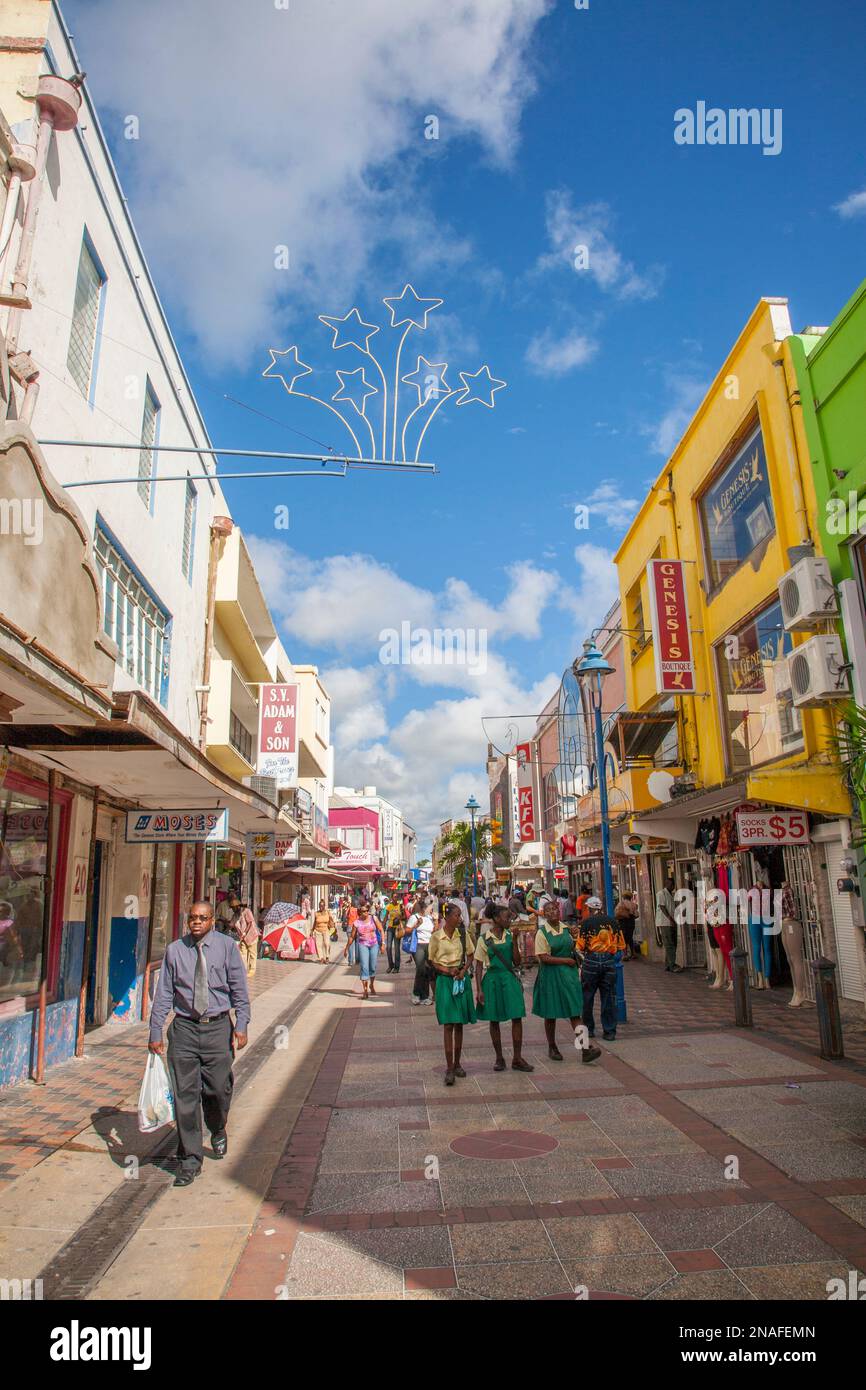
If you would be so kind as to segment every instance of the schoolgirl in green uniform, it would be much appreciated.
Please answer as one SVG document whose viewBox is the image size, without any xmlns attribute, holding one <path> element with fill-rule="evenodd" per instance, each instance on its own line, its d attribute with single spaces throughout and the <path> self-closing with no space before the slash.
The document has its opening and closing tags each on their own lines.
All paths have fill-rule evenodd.
<svg viewBox="0 0 866 1390">
<path fill-rule="evenodd" d="M 442 927 L 432 933 L 428 953 L 428 965 L 436 974 L 435 1002 L 437 1019 L 444 1029 L 444 1044 L 446 1060 L 445 1085 L 452 1086 L 456 1077 L 464 1078 L 466 1074 L 460 1063 L 464 1025 L 476 1023 L 476 1014 L 471 985 L 471 976 L 473 948 L 462 922 L 459 906 L 452 904 L 446 908 Z"/>
<path fill-rule="evenodd" d="M 544 1019 L 549 1057 L 553 1060 L 564 1060 L 556 1045 L 555 1032 L 557 1018 L 568 1018 L 574 1030 L 582 1026 L 583 994 L 572 935 L 560 919 L 559 900 L 553 899 L 544 906 L 544 923 L 540 926 L 535 939 L 535 949 L 540 963 L 533 993 L 533 1014 Z M 584 1063 L 592 1062 L 602 1054 L 597 1045 L 579 1047 Z"/>
<path fill-rule="evenodd" d="M 500 1023 L 511 1021 L 513 1053 L 512 1070 L 530 1072 L 535 1069 L 522 1057 L 523 1018 L 525 1014 L 523 991 L 519 976 L 520 956 L 517 938 L 508 928 L 510 917 L 509 909 L 504 905 L 493 908 L 490 923 L 479 934 L 475 950 L 475 971 L 478 1018 L 488 1022 L 495 1055 L 494 1071 L 503 1071 L 506 1065 L 503 1054 Z"/>
</svg>

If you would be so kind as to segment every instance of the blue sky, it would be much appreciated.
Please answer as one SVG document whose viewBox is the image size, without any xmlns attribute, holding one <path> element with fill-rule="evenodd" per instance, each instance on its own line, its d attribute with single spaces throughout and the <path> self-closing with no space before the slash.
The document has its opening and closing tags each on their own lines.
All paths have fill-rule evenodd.
<svg viewBox="0 0 866 1390">
<path fill-rule="evenodd" d="M 435 477 L 355 472 L 347 480 L 226 483 L 233 514 L 249 536 L 290 656 L 319 663 L 333 692 L 338 781 L 373 783 L 403 806 L 423 835 L 485 789 L 483 715 L 537 712 L 615 590 L 610 553 L 760 294 L 789 296 L 794 328 L 830 322 L 864 275 L 866 230 L 865 16 L 849 3 L 753 0 L 718 6 L 679 0 L 644 7 L 594 0 L 581 12 L 568 0 L 350 0 L 299 0 L 246 7 L 242 29 L 228 0 L 177 6 L 170 1 L 78 0 L 65 8 L 155 276 L 215 442 L 228 447 L 313 449 L 294 429 L 341 451 L 350 439 L 333 415 L 262 378 L 272 348 L 296 347 L 326 400 L 339 388 L 333 369 L 375 371 L 350 349 L 334 353 L 318 313 L 343 316 L 356 304 L 386 356 L 395 337 L 382 298 L 413 284 L 419 295 L 445 301 L 404 347 L 404 373 L 419 356 L 449 363 L 449 382 L 486 364 L 506 384 L 492 409 L 446 401 L 426 434 L 423 455 L 439 469 Z M 484 627 L 489 647 L 485 674 L 381 665 L 378 633 L 400 623 Z M 677 146 L 674 112 L 697 104 L 782 110 L 782 150 L 773 157 L 755 146 Z M 590 530 L 574 531 L 574 503 L 590 505 Z M 124 140 L 122 117 L 139 115 L 140 140 Z M 225 392 L 274 418 L 275 424 L 223 400 Z M 274 529 L 275 507 L 289 507 L 290 530 Z M 289 246 L 289 270 L 274 268 L 275 246 Z M 589 246 L 589 266 L 574 269 L 576 245 Z M 439 119 L 438 140 L 425 139 L 429 115 Z"/>
</svg>

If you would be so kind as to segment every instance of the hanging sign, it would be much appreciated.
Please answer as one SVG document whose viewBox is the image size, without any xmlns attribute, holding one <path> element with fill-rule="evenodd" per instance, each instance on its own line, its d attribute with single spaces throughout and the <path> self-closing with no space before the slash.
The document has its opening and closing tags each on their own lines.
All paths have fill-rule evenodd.
<svg viewBox="0 0 866 1390">
<path fill-rule="evenodd" d="M 686 598 L 684 566 L 683 561 L 654 559 L 648 563 L 647 572 L 657 691 L 661 694 L 695 694 L 695 674 Z"/>
<path fill-rule="evenodd" d="M 194 842 L 223 843 L 228 840 L 229 832 L 228 808 L 213 810 L 201 810 L 193 808 L 181 810 L 155 810 L 126 812 L 126 843 L 177 843 Z"/>
<path fill-rule="evenodd" d="M 528 742 L 516 746 L 517 770 L 518 809 L 520 835 L 521 841 L 532 841 L 536 839 L 535 824 L 534 793 L 532 779 L 532 769 L 531 746 Z"/>
<path fill-rule="evenodd" d="M 810 843 L 808 813 L 804 811 L 771 811 L 737 811 L 735 817 L 738 844 L 742 847 L 753 845 L 804 845 Z"/>
<path fill-rule="evenodd" d="M 298 742 L 297 735 L 298 685 L 269 683 L 260 685 L 257 774 L 275 779 L 278 791 L 296 787 L 298 776 Z"/>
<path fill-rule="evenodd" d="M 248 832 L 245 837 L 246 853 L 248 862 L 256 862 L 276 859 L 276 837 L 274 833 L 264 833 Z"/>
</svg>

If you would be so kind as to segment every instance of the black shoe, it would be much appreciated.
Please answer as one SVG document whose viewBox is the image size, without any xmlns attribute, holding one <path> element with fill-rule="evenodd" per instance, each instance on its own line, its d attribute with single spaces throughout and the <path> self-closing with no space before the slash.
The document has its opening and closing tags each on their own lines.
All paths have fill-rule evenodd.
<svg viewBox="0 0 866 1390">
<path fill-rule="evenodd" d="M 227 1136 L 224 1132 L 222 1135 L 211 1135 L 211 1144 L 214 1157 L 220 1159 L 225 1158 L 227 1151 Z"/>
<path fill-rule="evenodd" d="M 603 1033 L 603 1039 L 607 1041 L 616 1041 L 616 1033 Z"/>
<path fill-rule="evenodd" d="M 454 1073 L 456 1077 L 461 1079 L 465 1079 L 466 1075 L 465 1071 L 459 1063 L 456 1063 L 454 1069 Z"/>
<path fill-rule="evenodd" d="M 194 1170 L 181 1168 L 176 1175 L 173 1186 L 176 1187 L 185 1187 L 191 1185 L 198 1175 L 200 1170 L 196 1169 Z"/>
<path fill-rule="evenodd" d="M 581 1057 L 582 1063 L 587 1064 L 592 1062 L 601 1056 L 601 1050 L 596 1046 L 591 1046 L 586 1048 L 582 1049 Z"/>
</svg>

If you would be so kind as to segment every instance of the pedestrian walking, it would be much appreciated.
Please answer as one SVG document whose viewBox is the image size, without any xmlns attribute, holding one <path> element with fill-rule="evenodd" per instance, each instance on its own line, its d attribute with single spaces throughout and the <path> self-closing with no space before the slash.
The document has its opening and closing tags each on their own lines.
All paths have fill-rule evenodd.
<svg viewBox="0 0 866 1390">
<path fill-rule="evenodd" d="M 617 919 L 604 913 L 601 899 L 591 896 L 587 902 L 588 914 L 581 923 L 577 939 L 578 949 L 585 955 L 580 974 L 584 1000 L 582 1016 L 590 1038 L 594 1037 L 594 1002 L 596 993 L 600 993 L 600 1010 L 604 1040 L 615 1041 L 617 1020 L 616 1011 L 616 965 L 619 953 L 625 951 L 625 940 Z"/>
<path fill-rule="evenodd" d="M 433 933 L 429 945 L 429 964 L 436 977 L 435 1000 L 437 1021 L 443 1026 L 446 1063 L 445 1086 L 453 1086 L 457 1077 L 464 1078 L 466 1074 L 461 1064 L 464 1025 L 476 1023 L 476 1013 L 472 990 L 471 975 L 473 950 L 457 903 L 449 903 L 445 910 L 443 926 Z"/>
<path fill-rule="evenodd" d="M 501 1023 L 510 1021 L 512 1026 L 512 1070 L 530 1072 L 535 1069 L 522 1058 L 523 1023 L 525 1008 L 523 992 L 518 973 L 520 958 L 516 936 L 509 928 L 510 913 L 506 906 L 493 906 L 491 916 L 480 931 L 474 953 L 478 1019 L 489 1023 L 490 1035 L 495 1054 L 494 1071 L 503 1071 L 506 1065 L 502 1049 Z"/>
<path fill-rule="evenodd" d="M 401 962 L 401 942 L 404 934 L 405 916 L 403 906 L 396 891 L 385 911 L 385 935 L 388 964 L 388 973 L 399 973 Z"/>
<path fill-rule="evenodd" d="M 239 896 L 236 892 L 230 891 L 227 896 L 220 901 L 216 909 L 214 923 L 216 930 L 221 933 L 229 935 L 234 935 L 235 922 L 241 905 Z"/>
<path fill-rule="evenodd" d="M 535 944 L 539 967 L 533 993 L 533 1014 L 544 1019 L 549 1057 L 553 1060 L 564 1060 L 556 1044 L 555 1032 L 557 1019 L 568 1018 L 574 1031 L 582 1024 L 583 997 L 572 935 L 561 921 L 558 902 L 552 899 L 545 907 L 543 924 L 538 931 Z M 601 1055 L 600 1049 L 591 1044 L 581 1049 L 583 1063 L 590 1063 Z"/>
<path fill-rule="evenodd" d="M 415 909 L 410 916 L 406 926 L 406 932 L 411 935 L 414 931 L 416 935 L 416 949 L 414 954 L 415 972 L 411 1004 L 416 1005 L 426 1004 L 432 1005 L 433 1001 L 430 991 L 430 973 L 428 967 L 428 956 L 429 944 L 436 925 L 431 915 L 429 906 L 425 900 L 416 900 Z"/>
<path fill-rule="evenodd" d="M 632 960 L 637 954 L 633 940 L 639 908 L 633 891 L 626 891 L 616 906 L 614 914 L 617 924 L 624 937 L 626 951 L 625 960 Z"/>
<path fill-rule="evenodd" d="M 352 945 L 356 943 L 360 968 L 360 976 L 364 999 L 370 995 L 375 996 L 375 976 L 378 955 L 382 952 L 382 941 L 380 927 L 372 915 L 369 903 L 363 902 L 358 910 L 358 914 L 353 924 L 351 937 L 344 951 L 344 957 L 348 957 Z"/>
<path fill-rule="evenodd" d="M 316 912 L 314 918 L 312 935 L 316 950 L 317 958 L 322 965 L 330 964 L 331 938 L 332 933 L 335 929 L 334 919 L 326 901 L 322 900 Z"/>
<path fill-rule="evenodd" d="M 656 898 L 656 910 L 655 925 L 660 931 L 665 953 L 665 970 L 674 973 L 680 973 L 682 968 L 677 963 L 677 928 L 674 897 L 675 880 L 671 874 Z"/>
<path fill-rule="evenodd" d="M 259 930 L 253 913 L 248 904 L 239 902 L 237 914 L 234 923 L 234 934 L 242 960 L 244 964 L 248 978 L 252 978 L 255 974 L 257 963 L 259 943 Z"/>
<path fill-rule="evenodd" d="M 214 931 L 214 912 L 209 902 L 194 902 L 187 917 L 187 933 L 166 947 L 151 1011 L 148 1050 L 163 1057 L 167 1048 L 162 1033 L 170 1010 L 175 1014 L 168 1031 L 168 1062 L 172 1080 L 177 1131 L 177 1156 L 179 1164 L 174 1186 L 189 1186 L 200 1172 L 203 1160 L 202 1117 L 210 1133 L 213 1157 L 224 1159 L 228 1147 L 226 1130 L 233 1086 L 232 1062 L 235 1048 L 245 1048 L 251 1011 L 245 970 L 235 940 Z M 234 1025 L 229 1010 L 235 1009 Z"/>
<path fill-rule="evenodd" d="M 350 899 L 347 904 L 345 929 L 347 938 L 346 952 L 348 959 L 348 964 L 351 968 L 356 964 L 358 959 L 357 944 L 353 935 L 353 929 L 358 916 L 358 908 Z"/>
</svg>

